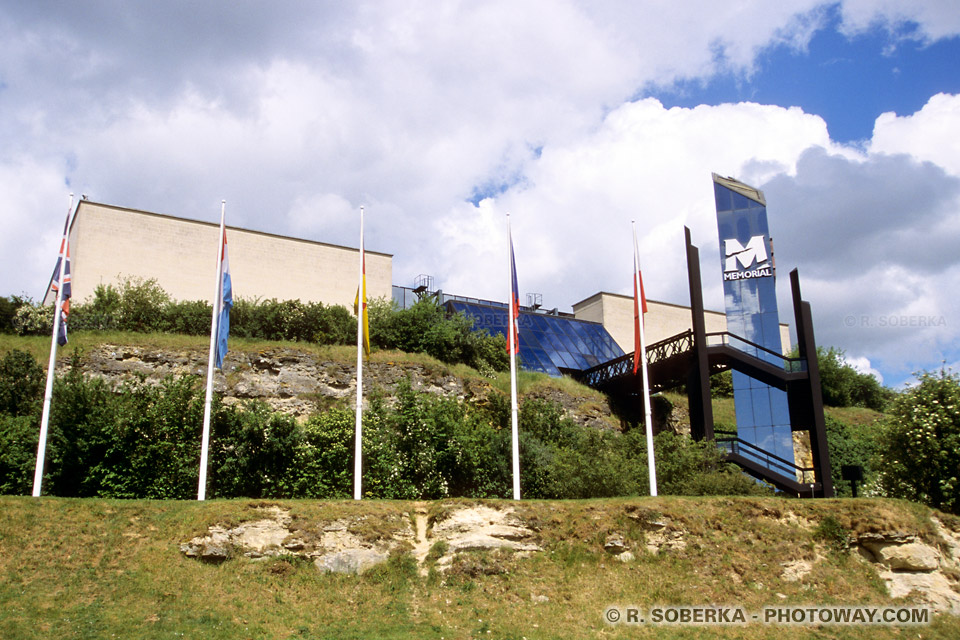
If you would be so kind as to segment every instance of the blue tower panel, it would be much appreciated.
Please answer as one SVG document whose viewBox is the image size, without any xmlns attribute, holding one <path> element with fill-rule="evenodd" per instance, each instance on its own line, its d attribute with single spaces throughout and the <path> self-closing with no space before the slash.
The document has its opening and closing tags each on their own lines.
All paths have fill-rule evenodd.
<svg viewBox="0 0 960 640">
<path fill-rule="evenodd" d="M 747 341 L 777 354 L 782 353 L 772 251 L 765 203 L 761 192 L 740 183 L 714 176 L 714 181 L 726 315 L 728 331 L 744 340 L 730 339 L 731 346 L 778 366 L 782 362 L 777 356 L 745 343 Z M 739 438 L 790 462 L 794 462 L 793 444 L 786 393 L 735 371 L 733 375 L 734 398 Z M 785 473 L 781 467 L 774 470 Z"/>
</svg>

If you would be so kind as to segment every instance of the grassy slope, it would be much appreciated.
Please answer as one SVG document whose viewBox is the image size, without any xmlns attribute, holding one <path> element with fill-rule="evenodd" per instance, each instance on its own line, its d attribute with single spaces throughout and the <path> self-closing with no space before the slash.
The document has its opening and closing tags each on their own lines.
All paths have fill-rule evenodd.
<svg viewBox="0 0 960 640">
<path fill-rule="evenodd" d="M 42 638 L 477 638 L 780 638 L 786 633 L 798 638 L 960 638 L 960 618 L 938 615 L 932 625 L 917 628 L 875 627 L 803 628 L 754 624 L 742 627 L 607 627 L 601 617 L 607 605 L 738 605 L 753 613 L 766 605 L 883 605 L 891 603 L 873 570 L 849 554 L 829 550 L 815 540 L 810 529 L 778 521 L 787 511 L 815 522 L 829 513 L 849 530 L 862 532 L 882 527 L 931 536 L 925 508 L 901 502 L 874 500 L 791 501 L 779 499 L 701 499 L 666 498 L 522 503 L 516 506 L 525 519 L 539 525 L 545 551 L 530 558 L 480 558 L 508 571 L 498 575 L 420 577 L 404 557 L 362 576 L 321 575 L 307 562 L 232 560 L 215 567 L 182 557 L 177 546 L 212 525 L 256 518 L 251 501 L 175 502 L 81 500 L 0 496 L 0 636 L 6 640 Z M 372 523 L 383 513 L 412 511 L 411 503 L 281 501 L 296 516 L 313 522 L 364 513 Z M 687 548 L 652 554 L 641 551 L 645 533 L 643 522 L 656 519 L 684 532 Z M 607 533 L 620 532 L 637 552 L 637 562 L 618 563 L 601 550 Z M 825 556 L 802 582 L 787 582 L 780 578 L 781 562 Z"/>
<path fill-rule="evenodd" d="M 205 351 L 210 347 L 207 337 L 157 333 L 147 334 L 128 332 L 79 332 L 71 336 L 69 347 L 59 349 L 57 357 L 61 360 L 70 356 L 74 349 L 87 350 L 103 344 L 130 345 L 146 348 Z M 352 346 L 324 346 L 302 342 L 284 342 L 231 338 L 229 347 L 231 352 L 255 352 L 288 348 L 314 355 L 332 362 L 351 364 L 356 363 L 356 348 Z M 605 405 L 604 394 L 569 379 L 555 379 L 540 373 L 520 372 L 518 378 L 518 393 L 523 394 L 547 388 L 554 388 L 570 395 Z M 369 360 L 376 363 L 402 363 L 417 364 L 465 378 L 482 378 L 481 374 L 472 368 L 461 364 L 447 365 L 428 355 L 391 351 L 374 350 Z M 0 356 L 15 348 L 30 353 L 45 371 L 49 360 L 50 338 L 43 336 L 16 336 L 0 333 Z M 483 379 L 504 393 L 509 393 L 510 382 L 508 373 L 500 373 L 493 379 Z"/>
</svg>

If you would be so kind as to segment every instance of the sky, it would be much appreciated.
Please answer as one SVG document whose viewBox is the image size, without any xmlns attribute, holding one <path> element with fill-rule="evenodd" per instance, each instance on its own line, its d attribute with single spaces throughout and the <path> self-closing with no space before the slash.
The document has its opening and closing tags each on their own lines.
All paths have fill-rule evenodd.
<svg viewBox="0 0 960 640">
<path fill-rule="evenodd" d="M 632 293 L 631 221 L 636 221 L 646 294 L 653 299 L 689 305 L 682 232 L 686 225 L 701 252 L 705 305 L 724 309 L 711 172 L 735 178 L 764 191 L 781 274 L 777 287 L 782 320 L 793 321 L 787 271 L 798 268 L 804 298 L 812 304 L 817 344 L 841 348 L 850 362 L 892 386 L 904 385 L 918 371 L 960 366 L 960 184 L 960 11 L 955 0 L 664 2 L 656 0 L 396 1 L 186 2 L 142 3 L 96 0 L 85 2 L 6 2 L 0 7 L 0 294 L 41 298 L 52 269 L 70 191 L 98 202 L 216 222 L 224 198 L 229 225 L 357 247 L 360 205 L 366 209 L 367 248 L 393 254 L 394 283 L 410 287 L 418 274 L 430 274 L 445 292 L 503 300 L 509 292 L 506 215 L 510 215 L 521 293 L 541 293 L 544 305 L 564 310 L 599 291 Z M 304 264 L 304 282 L 324 278 Z"/>
</svg>

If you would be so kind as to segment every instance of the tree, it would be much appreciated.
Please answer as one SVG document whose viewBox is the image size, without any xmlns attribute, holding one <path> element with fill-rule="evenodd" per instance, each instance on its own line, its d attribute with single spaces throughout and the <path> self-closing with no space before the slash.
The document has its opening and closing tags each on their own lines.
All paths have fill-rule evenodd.
<svg viewBox="0 0 960 640">
<path fill-rule="evenodd" d="M 878 488 L 887 495 L 917 501 L 941 510 L 960 514 L 960 386 L 957 375 L 942 369 L 937 373 L 924 372 L 918 376 L 918 384 L 901 395 L 894 401 L 889 422 L 881 436 L 879 444 L 880 458 Z"/>
<path fill-rule="evenodd" d="M 834 347 L 817 347 L 817 353 L 823 399 L 826 405 L 839 407 L 854 406 L 869 408 L 878 411 L 883 411 L 894 394 L 891 390 L 883 387 L 873 375 L 856 371 L 845 359 L 845 352 Z"/>
</svg>

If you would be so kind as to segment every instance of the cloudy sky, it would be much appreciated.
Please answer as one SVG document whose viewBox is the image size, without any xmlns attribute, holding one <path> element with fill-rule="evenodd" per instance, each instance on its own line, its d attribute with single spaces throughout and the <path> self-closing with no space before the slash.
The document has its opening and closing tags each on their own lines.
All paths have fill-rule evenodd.
<svg viewBox="0 0 960 640">
<path fill-rule="evenodd" d="M 597 291 L 630 292 L 630 221 L 636 219 L 648 296 L 688 304 L 683 243 L 685 224 L 701 249 L 706 304 L 722 310 L 720 262 L 710 173 L 732 176 L 764 190 L 777 251 L 782 318 L 790 320 L 788 269 L 799 267 L 804 296 L 813 306 L 818 343 L 843 348 L 852 361 L 881 373 L 886 384 L 899 385 L 915 371 L 960 363 L 960 88 L 960 13 L 954 0 L 742 1 L 736 3 L 574 0 L 318 2 L 5 2 L 0 9 L 0 295 L 41 296 L 51 270 L 70 190 L 100 202 L 213 221 L 224 198 L 230 225 L 356 246 L 359 206 L 366 205 L 369 248 L 394 254 L 394 282 L 407 285 L 426 272 L 447 292 L 499 299 L 506 298 L 506 212 L 511 213 L 521 292 L 542 292 L 545 305 L 563 310 Z"/>
</svg>

